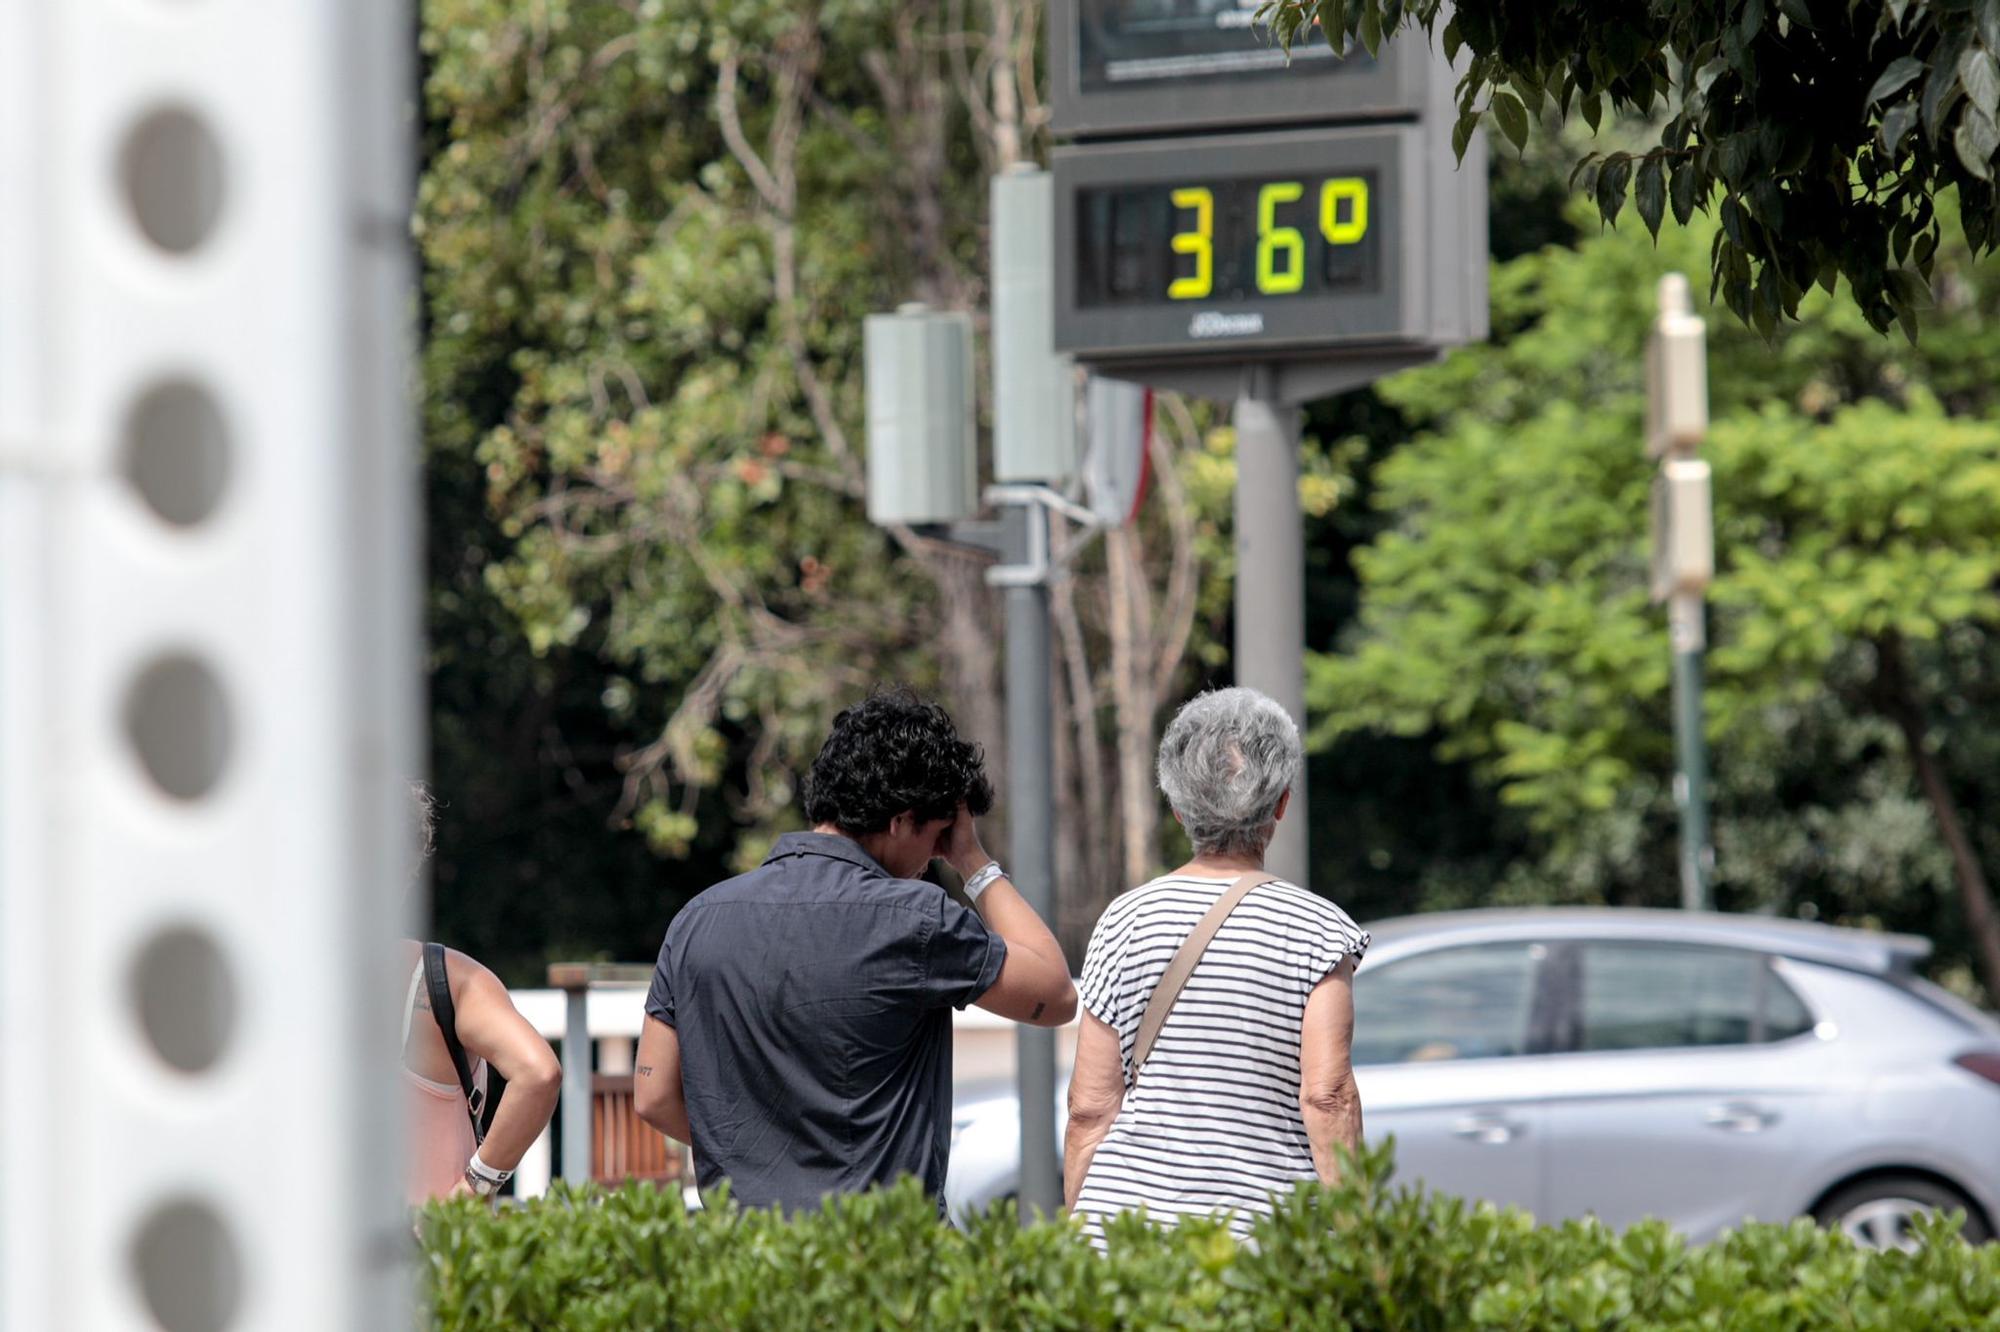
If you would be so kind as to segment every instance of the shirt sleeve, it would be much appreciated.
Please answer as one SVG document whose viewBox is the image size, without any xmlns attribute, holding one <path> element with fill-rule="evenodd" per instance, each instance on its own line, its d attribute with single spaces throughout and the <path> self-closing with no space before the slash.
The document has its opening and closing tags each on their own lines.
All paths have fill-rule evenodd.
<svg viewBox="0 0 2000 1332">
<path fill-rule="evenodd" d="M 1008 949 L 1005 940 L 990 930 L 979 916 L 939 890 L 935 892 L 939 915 L 929 940 L 925 962 L 925 995 L 935 1002 L 962 1009 L 980 999 L 998 979 Z"/>
<path fill-rule="evenodd" d="M 669 1026 L 676 1026 L 676 1012 L 671 972 L 672 931 L 669 930 L 667 938 L 663 941 L 645 1004 L 645 1013 Z"/>
<path fill-rule="evenodd" d="M 1079 984 L 1079 998 L 1084 1008 L 1123 1036 L 1125 1032 L 1126 1006 L 1119 1003 L 1123 933 L 1112 924 L 1111 912 L 1107 911 L 1093 930 Z"/>
<path fill-rule="evenodd" d="M 1329 976 L 1350 956 L 1358 963 L 1370 942 L 1370 936 L 1363 930 L 1341 909 L 1328 904 L 1319 915 L 1316 928 L 1309 937 L 1307 967 L 1309 985 L 1315 986 Z"/>
</svg>

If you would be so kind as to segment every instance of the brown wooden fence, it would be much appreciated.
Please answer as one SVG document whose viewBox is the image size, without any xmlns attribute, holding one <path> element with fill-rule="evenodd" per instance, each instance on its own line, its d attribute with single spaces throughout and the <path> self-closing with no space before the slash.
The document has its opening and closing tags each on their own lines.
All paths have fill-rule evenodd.
<svg viewBox="0 0 2000 1332">
<path fill-rule="evenodd" d="M 641 1121 L 634 1108 L 632 1075 L 594 1074 L 592 1081 L 592 1133 L 591 1176 L 598 1183 L 615 1185 L 629 1179 L 651 1181 L 663 1187 L 682 1180 L 683 1163 L 681 1147 Z"/>
</svg>

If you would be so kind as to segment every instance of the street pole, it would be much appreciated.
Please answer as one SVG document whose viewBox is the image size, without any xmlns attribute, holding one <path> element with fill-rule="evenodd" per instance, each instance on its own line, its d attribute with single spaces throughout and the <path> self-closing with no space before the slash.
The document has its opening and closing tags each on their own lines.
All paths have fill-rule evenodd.
<svg viewBox="0 0 2000 1332">
<path fill-rule="evenodd" d="M 1673 655 L 1673 699 L 1678 767 L 1674 793 L 1681 812 L 1680 877 L 1684 910 L 1708 910 L 1713 853 L 1709 840 L 1706 743 L 1703 722 L 1703 656 L 1705 649 L 1704 602 L 1700 590 L 1674 593 L 1669 602 L 1670 639 Z"/>
<path fill-rule="evenodd" d="M 1262 691 L 1283 706 L 1304 733 L 1306 725 L 1304 675 L 1304 537 L 1299 495 L 1299 411 L 1274 400 L 1269 369 L 1260 367 L 1249 372 L 1233 413 L 1236 441 L 1237 477 L 1234 500 L 1235 610 L 1233 653 L 1235 683 Z M 1309 875 L 1306 772 L 1302 768 L 1286 813 L 1266 854 L 1266 869 L 1303 888 Z"/>
<path fill-rule="evenodd" d="M 1009 878 L 1030 908 L 1045 921 L 1054 921 L 1053 790 L 1049 613 L 1046 574 L 1050 563 L 1048 512 L 1039 502 L 1016 502 L 1004 508 L 1009 565 L 1042 575 L 1007 581 L 1004 588 L 1006 637 L 1006 724 L 1008 744 Z M 1056 1050 L 1054 1030 L 1024 1024 L 1017 1027 L 1017 1066 L 1020 1115 L 1020 1208 L 1023 1221 L 1057 1214 L 1062 1202 L 1055 1124 Z"/>
<path fill-rule="evenodd" d="M 1075 472 L 1075 401 L 1073 368 L 1053 347 L 1053 211 L 1051 178 L 1030 164 L 1017 164 L 991 181 L 993 468 L 1003 520 L 1004 564 L 988 572 L 993 584 L 1004 589 L 1009 878 L 1033 911 L 1053 927 L 1055 911 L 1053 715 L 1048 581 L 1052 572 L 1048 486 L 1064 484 Z M 1024 1024 L 1018 1027 L 1016 1055 L 1020 1143 L 1019 1209 L 1024 1222 L 1058 1213 L 1062 1200 L 1056 1126 L 1056 1044 L 1053 1030 Z"/>
<path fill-rule="evenodd" d="M 1652 502 L 1652 593 L 1668 605 L 1676 761 L 1674 797 L 1681 816 L 1679 867 L 1682 907 L 1689 910 L 1709 910 L 1714 854 L 1709 835 L 1707 761 L 1702 698 L 1705 643 L 1704 593 L 1714 570 L 1710 471 L 1696 453 L 1707 428 L 1705 325 L 1693 312 L 1687 278 L 1675 272 L 1662 278 L 1658 289 L 1659 311 L 1647 348 L 1648 411 L 1646 437 L 1647 455 L 1660 461 Z"/>
</svg>

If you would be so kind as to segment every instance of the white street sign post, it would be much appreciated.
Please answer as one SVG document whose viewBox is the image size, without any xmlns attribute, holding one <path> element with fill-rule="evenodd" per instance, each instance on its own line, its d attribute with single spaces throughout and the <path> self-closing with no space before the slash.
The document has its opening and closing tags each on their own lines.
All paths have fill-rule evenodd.
<svg viewBox="0 0 2000 1332">
<path fill-rule="evenodd" d="M 1710 908 L 1714 854 L 1709 835 L 1706 748 L 1702 703 L 1703 655 L 1705 650 L 1704 593 L 1714 573 L 1710 468 L 1695 455 L 1708 426 L 1704 321 L 1693 313 L 1687 279 L 1678 273 L 1666 275 L 1659 284 L 1659 311 L 1647 350 L 1648 407 L 1646 448 L 1649 457 L 1661 460 L 1652 500 L 1652 594 L 1669 607 L 1677 765 L 1674 793 L 1682 815 L 1680 874 L 1683 907 L 1694 911 Z"/>
</svg>

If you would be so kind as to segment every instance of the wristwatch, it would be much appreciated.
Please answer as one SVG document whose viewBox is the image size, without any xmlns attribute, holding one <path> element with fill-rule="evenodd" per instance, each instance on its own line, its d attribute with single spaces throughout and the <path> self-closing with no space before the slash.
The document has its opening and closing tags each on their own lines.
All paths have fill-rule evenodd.
<svg viewBox="0 0 2000 1332">
<path fill-rule="evenodd" d="M 472 1191 L 480 1197 L 490 1197 L 499 1191 L 514 1174 L 512 1170 L 498 1170 L 485 1164 L 475 1152 L 464 1171 L 464 1177 Z"/>
<path fill-rule="evenodd" d="M 963 886 L 963 891 L 968 900 L 976 902 L 978 898 L 992 883 L 1005 876 L 1005 872 L 997 862 L 990 862 L 966 879 Z"/>
</svg>

